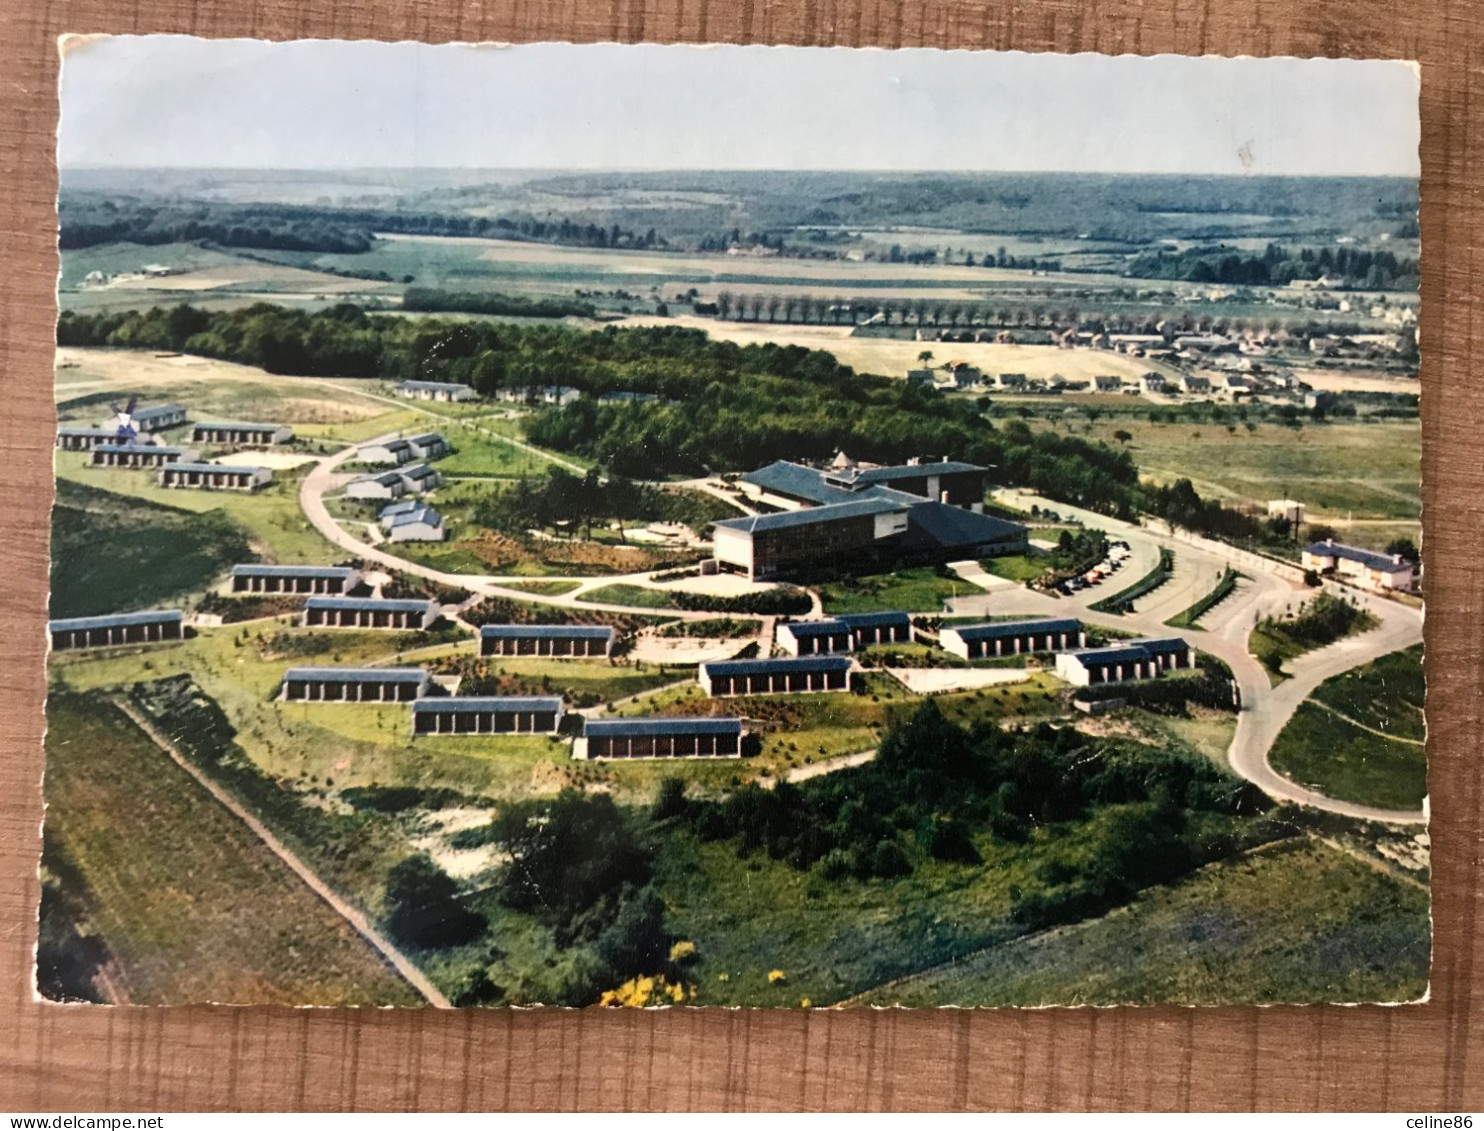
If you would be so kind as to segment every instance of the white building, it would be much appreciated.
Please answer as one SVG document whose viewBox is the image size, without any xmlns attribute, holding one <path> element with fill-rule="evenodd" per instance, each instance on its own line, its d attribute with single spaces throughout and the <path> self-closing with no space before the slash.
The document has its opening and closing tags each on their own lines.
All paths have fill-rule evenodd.
<svg viewBox="0 0 1484 1131">
<path fill-rule="evenodd" d="M 1399 555 L 1388 555 L 1338 543 L 1331 539 L 1307 546 L 1302 553 L 1302 567 L 1322 573 L 1332 572 L 1340 578 L 1376 592 L 1397 591 L 1409 592 L 1415 587 L 1416 566 Z"/>
<path fill-rule="evenodd" d="M 479 399 L 479 394 L 471 387 L 463 384 L 413 380 L 400 382 L 394 389 L 396 395 L 404 398 L 428 401 L 453 402 L 473 401 Z"/>
<path fill-rule="evenodd" d="M 361 476 L 352 481 L 345 489 L 345 497 L 355 499 L 396 499 L 408 491 L 407 485 L 399 472 L 387 472 L 382 474 Z"/>
<path fill-rule="evenodd" d="M 431 507 L 422 506 L 418 508 L 392 517 L 386 526 L 388 541 L 397 542 L 419 541 L 424 542 L 442 541 L 446 535 L 441 515 Z"/>
</svg>

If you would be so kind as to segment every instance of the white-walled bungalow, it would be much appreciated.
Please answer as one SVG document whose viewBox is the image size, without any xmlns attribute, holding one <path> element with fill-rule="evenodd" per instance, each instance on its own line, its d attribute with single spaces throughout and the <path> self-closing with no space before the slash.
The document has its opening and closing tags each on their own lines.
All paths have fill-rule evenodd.
<svg viewBox="0 0 1484 1131">
<path fill-rule="evenodd" d="M 425 460 L 435 460 L 450 454 L 451 447 L 443 436 L 438 432 L 422 434 L 408 438 L 407 442 L 414 458 Z"/>
<path fill-rule="evenodd" d="M 583 735 L 574 743 L 573 758 L 589 760 L 645 758 L 740 758 L 743 732 L 742 720 L 732 717 L 708 716 L 669 717 L 585 719 Z"/>
<path fill-rule="evenodd" d="M 778 624 L 775 635 L 776 645 L 792 656 L 827 654 L 852 651 L 853 647 L 853 637 L 849 626 L 840 619 L 819 619 L 783 622 Z"/>
<path fill-rule="evenodd" d="M 428 401 L 459 402 L 478 400 L 480 395 L 471 387 L 463 384 L 414 380 L 406 380 L 396 386 L 394 392 L 398 397 Z"/>
<path fill-rule="evenodd" d="M 1083 626 L 1076 619 L 1036 619 L 1014 621 L 944 625 L 940 631 L 939 644 L 945 650 L 964 659 L 970 659 L 1057 651 L 1082 647 L 1086 641 Z"/>
<path fill-rule="evenodd" d="M 1416 568 L 1414 564 L 1398 555 L 1388 555 L 1338 543 L 1331 539 L 1311 544 L 1303 550 L 1301 561 L 1304 568 L 1323 573 L 1333 571 L 1336 576 L 1377 592 L 1393 590 L 1408 592 L 1414 588 Z"/>
<path fill-rule="evenodd" d="M 1073 650 L 1061 653 L 1057 656 L 1055 671 L 1058 677 L 1075 686 L 1089 686 L 1157 678 L 1163 671 L 1193 666 L 1193 652 L 1183 639 L 1171 637 L 1127 641 L 1101 648 Z"/>
<path fill-rule="evenodd" d="M 334 596 L 310 596 L 306 603 L 301 623 L 306 627 L 377 629 L 412 631 L 429 629 L 441 613 L 438 604 L 432 600 L 357 598 Z"/>
<path fill-rule="evenodd" d="M 399 472 L 385 472 L 378 474 L 361 476 L 351 481 L 345 488 L 345 497 L 353 499 L 370 500 L 399 498 L 408 491 L 407 484 Z"/>
<path fill-rule="evenodd" d="M 350 567 L 263 564 L 245 563 L 232 566 L 230 573 L 231 590 L 235 593 L 305 594 L 343 595 L 355 588 L 361 580 L 360 570 Z"/>
<path fill-rule="evenodd" d="M 52 649 L 56 651 L 177 640 L 183 637 L 183 613 L 179 610 L 152 610 L 147 611 L 54 620 L 47 623 Z"/>
<path fill-rule="evenodd" d="M 414 702 L 412 710 L 412 734 L 417 735 L 448 735 L 553 734 L 558 732 L 563 716 L 563 702 L 560 697 L 504 696 L 456 696 L 424 698 Z"/>
<path fill-rule="evenodd" d="M 127 444 L 106 443 L 93 446 L 91 454 L 91 466 L 135 469 L 146 468 L 158 468 L 170 463 L 199 461 L 199 453 L 196 449 L 149 444 Z"/>
<path fill-rule="evenodd" d="M 596 625 L 490 624 L 480 627 L 480 656 L 536 656 L 560 658 L 606 657 L 610 654 L 617 638 L 613 626 Z"/>
<path fill-rule="evenodd" d="M 159 478 L 161 486 L 169 488 L 252 491 L 270 484 L 273 478 L 273 472 L 267 468 L 233 465 L 179 461 L 167 464 L 160 469 Z"/>
<path fill-rule="evenodd" d="M 392 516 L 385 526 L 387 538 L 392 542 L 435 542 L 444 540 L 445 530 L 441 515 L 432 507 L 421 505 L 411 510 Z"/>
<path fill-rule="evenodd" d="M 267 447 L 292 441 L 294 433 L 290 426 L 281 424 L 249 422 L 195 422 L 192 432 L 192 442 L 203 444 L 225 445 L 235 447 Z"/>
<path fill-rule="evenodd" d="M 426 463 L 419 463 L 399 469 L 395 474 L 400 476 L 408 493 L 424 493 L 440 486 L 442 481 L 439 472 Z"/>
<path fill-rule="evenodd" d="M 400 466 L 411 461 L 415 456 L 412 446 L 407 439 L 394 439 L 364 444 L 358 448 L 355 459 L 362 464 L 381 466 Z"/>
<path fill-rule="evenodd" d="M 118 430 L 98 427 L 60 426 L 57 431 L 56 446 L 64 450 L 91 450 L 95 447 L 104 444 L 116 444 L 118 440 Z"/>
<path fill-rule="evenodd" d="M 282 683 L 282 698 L 289 701 L 410 702 L 421 698 L 429 684 L 429 675 L 421 668 L 294 667 L 287 670 Z"/>
<path fill-rule="evenodd" d="M 796 658 L 720 661 L 699 665 L 698 680 L 707 695 L 714 698 L 750 695 L 848 691 L 852 661 L 849 657 L 824 655 Z"/>
</svg>

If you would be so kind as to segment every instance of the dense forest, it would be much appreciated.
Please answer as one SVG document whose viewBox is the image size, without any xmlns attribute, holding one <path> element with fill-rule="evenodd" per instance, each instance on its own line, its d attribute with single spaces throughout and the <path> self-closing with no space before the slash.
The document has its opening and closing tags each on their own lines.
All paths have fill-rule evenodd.
<svg viewBox="0 0 1484 1131">
<path fill-rule="evenodd" d="M 484 292 L 456 292 L 427 288 L 411 287 L 403 294 L 402 305 L 403 310 L 429 313 L 452 312 L 514 317 L 558 318 L 569 317 L 595 318 L 597 311 L 593 303 L 582 300 L 526 297 Z"/>
<path fill-rule="evenodd" d="M 1332 276 L 1340 276 L 1346 286 L 1367 290 L 1415 291 L 1419 284 L 1418 259 L 1398 256 L 1391 252 L 1348 247 L 1291 249 L 1273 242 L 1261 255 L 1246 255 L 1224 246 L 1203 246 L 1176 252 L 1159 250 L 1136 256 L 1129 265 L 1126 273 L 1134 277 L 1247 286 L 1275 286 Z"/>
<path fill-rule="evenodd" d="M 483 393 L 547 383 L 571 384 L 591 394 L 620 390 L 658 394 L 665 403 L 599 405 L 591 396 L 536 416 L 528 433 L 535 443 L 588 456 L 618 474 L 636 478 L 752 468 L 775 459 L 827 458 L 842 448 L 858 458 L 890 463 L 929 453 L 995 466 L 1002 481 L 1041 489 L 1059 498 L 1109 513 L 1131 516 L 1137 500 L 1137 469 L 1128 453 L 1068 436 L 1032 431 L 1018 419 L 996 429 L 973 403 L 935 397 L 894 380 L 857 375 L 826 352 L 769 344 L 743 347 L 679 327 L 611 328 L 593 332 L 557 327 L 373 316 L 347 304 L 310 313 L 258 303 L 242 310 L 208 312 L 187 306 L 110 314 L 63 313 L 58 325 L 58 344 L 177 350 L 255 365 L 282 374 L 440 380 L 467 383 Z"/>
<path fill-rule="evenodd" d="M 652 228 L 640 233 L 616 224 L 579 223 L 567 218 L 555 222 L 527 217 L 489 217 L 440 212 L 276 204 L 228 204 L 202 201 L 146 200 L 64 195 L 59 203 L 60 247 L 66 250 L 117 242 L 157 245 L 166 243 L 203 241 L 238 248 L 354 254 L 370 251 L 377 232 L 400 234 L 500 238 L 588 247 L 648 249 L 664 248 L 667 242 Z"/>
</svg>

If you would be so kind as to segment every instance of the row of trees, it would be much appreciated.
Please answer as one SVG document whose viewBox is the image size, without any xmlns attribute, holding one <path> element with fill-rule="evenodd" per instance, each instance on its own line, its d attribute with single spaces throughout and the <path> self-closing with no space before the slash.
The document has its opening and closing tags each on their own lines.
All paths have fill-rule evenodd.
<svg viewBox="0 0 1484 1131">
<path fill-rule="evenodd" d="M 1315 280 L 1330 274 L 1339 275 L 1348 285 L 1367 290 L 1416 290 L 1418 285 L 1418 259 L 1400 256 L 1388 250 L 1377 251 L 1351 246 L 1292 249 L 1273 242 L 1259 255 L 1245 254 L 1223 245 L 1196 247 L 1177 252 L 1159 250 L 1139 255 L 1130 264 L 1126 272 L 1133 277 L 1179 280 L 1245 286 L 1278 286 L 1301 280 Z"/>
</svg>

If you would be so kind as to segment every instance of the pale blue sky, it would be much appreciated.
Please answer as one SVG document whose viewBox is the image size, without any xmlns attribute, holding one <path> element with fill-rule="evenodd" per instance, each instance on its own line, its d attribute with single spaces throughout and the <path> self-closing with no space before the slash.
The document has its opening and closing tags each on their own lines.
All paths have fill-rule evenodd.
<svg viewBox="0 0 1484 1131">
<path fill-rule="evenodd" d="M 64 169 L 92 166 L 270 168 L 828 169 L 1418 175 L 1418 77 L 1410 64 L 1382 61 L 1198 58 L 796 48 L 537 44 L 511 47 L 305 40 L 287 43 L 158 36 L 103 38 L 68 50 L 63 67 L 59 156 Z"/>
</svg>

